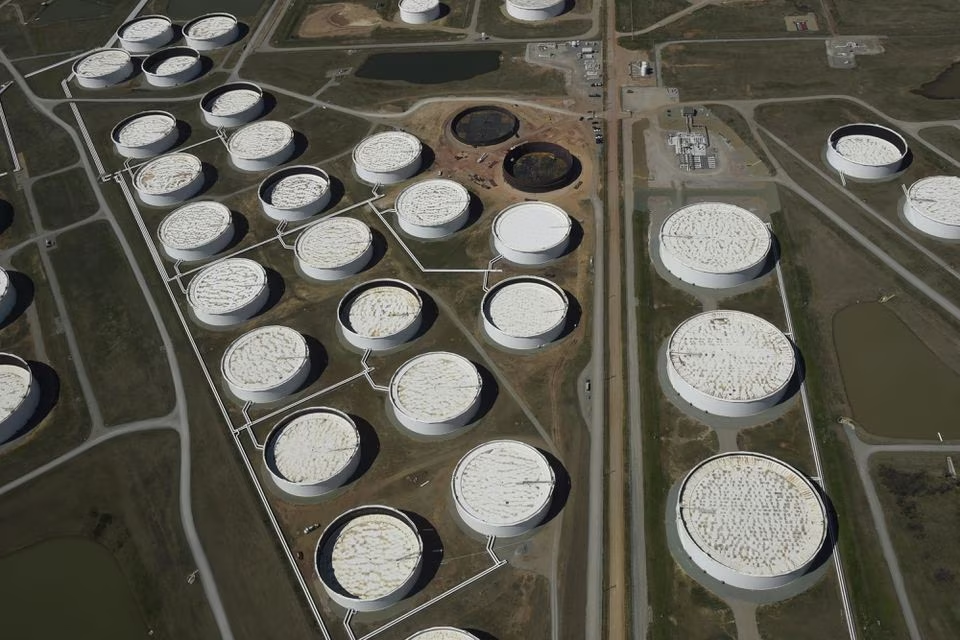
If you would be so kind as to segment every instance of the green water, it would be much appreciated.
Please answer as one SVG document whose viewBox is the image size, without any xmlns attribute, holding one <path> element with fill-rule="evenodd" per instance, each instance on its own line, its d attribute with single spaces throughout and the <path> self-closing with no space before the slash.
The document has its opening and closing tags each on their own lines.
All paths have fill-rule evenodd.
<svg viewBox="0 0 960 640">
<path fill-rule="evenodd" d="M 0 637 L 11 640 L 127 640 L 147 637 L 148 630 L 143 621 L 125 578 L 111 553 L 99 544 L 83 538 L 57 538 L 37 544 L 0 558 Z"/>
<path fill-rule="evenodd" d="M 960 377 L 923 343 L 893 311 L 878 302 L 853 305 L 842 310 L 834 317 L 834 339 L 841 367 L 845 389 L 857 423 L 871 433 L 887 437 L 938 440 L 938 431 L 945 438 L 960 438 Z"/>
</svg>

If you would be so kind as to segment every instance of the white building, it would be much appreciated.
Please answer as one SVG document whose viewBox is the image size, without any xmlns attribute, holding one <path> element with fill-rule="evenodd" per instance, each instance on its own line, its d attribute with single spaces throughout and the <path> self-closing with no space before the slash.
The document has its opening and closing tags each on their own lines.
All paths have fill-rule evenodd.
<svg viewBox="0 0 960 640">
<path fill-rule="evenodd" d="M 6 320 L 16 305 L 17 299 L 17 292 L 6 270 L 0 267 L 0 326 Z"/>
<path fill-rule="evenodd" d="M 914 182 L 907 191 L 903 210 L 905 218 L 917 229 L 927 234 L 943 239 L 960 240 L 960 178 L 953 176 L 932 176 Z"/>
<path fill-rule="evenodd" d="M 8 441 L 24 427 L 33 416 L 39 403 L 40 395 L 39 386 L 28 363 L 20 357 L 7 353 L 0 353 L 0 443 Z"/>
<path fill-rule="evenodd" d="M 543 21 L 560 15 L 564 11 L 566 4 L 566 0 L 506 0 L 505 5 L 507 14 L 515 19 L 523 21 Z"/>
<path fill-rule="evenodd" d="M 414 633 L 405 640 L 479 640 L 476 635 L 463 630 L 452 627 L 434 627 Z"/>
<path fill-rule="evenodd" d="M 235 232 L 232 213 L 225 205 L 214 201 L 199 201 L 186 204 L 178 208 L 163 219 L 158 231 L 158 236 L 165 253 L 172 259 L 180 261 L 192 261 L 206 259 L 225 249 L 232 242 Z"/>
<path fill-rule="evenodd" d="M 353 154 L 354 167 L 358 177 L 365 182 L 372 184 L 396 184 L 412 177 L 421 169 L 422 155 L 422 145 L 419 139 L 408 133 L 400 131 L 388 131 L 372 135 L 362 140 L 355 148 Z"/>
<path fill-rule="evenodd" d="M 359 220 L 343 217 L 334 217 L 315 224 L 299 235 L 295 244 L 295 254 L 299 268 L 308 277 L 322 281 L 331 281 L 346 278 L 361 272 L 369 263 L 373 255 L 373 237 L 370 228 Z"/>
<path fill-rule="evenodd" d="M 266 271 L 258 262 L 244 258 L 229 258 L 215 262 L 201 270 L 190 282 L 187 291 L 187 299 L 197 320 L 207 325 L 216 326 L 226 326 L 238 324 L 250 319 L 262 310 L 270 296 Z"/>
<path fill-rule="evenodd" d="M 378 279 L 362 283 L 349 290 L 342 298 L 337 309 L 339 328 L 348 343 L 359 350 L 386 350 L 398 347 L 413 338 L 420 328 L 422 320 L 423 300 L 418 290 L 406 282 L 390 279 Z"/>
<path fill-rule="evenodd" d="M 145 204 L 153 206 L 167 206 L 179 203 L 194 196 L 202 189 L 204 180 L 201 161 L 194 155 L 180 152 L 161 156 L 144 164 L 136 173 L 134 179 L 134 186 L 141 201 Z"/>
<path fill-rule="evenodd" d="M 247 82 L 233 82 L 216 88 L 205 94 L 200 101 L 200 108 L 204 119 L 210 126 L 229 128 L 241 126 L 254 120 L 262 115 L 264 108 L 264 102 L 263 91 L 258 85 Z"/>
<path fill-rule="evenodd" d="M 116 34 L 120 44 L 126 51 L 139 54 L 146 53 L 167 45 L 175 36 L 171 19 L 161 15 L 148 15 L 135 18 L 125 23 L 117 30 Z"/>
<path fill-rule="evenodd" d="M 310 355 L 306 340 L 299 332 L 284 326 L 271 325 L 255 329 L 239 337 L 228 347 L 221 361 L 221 372 L 231 393 L 242 401 L 256 403 L 275 402 L 299 390 L 310 375 Z"/>
<path fill-rule="evenodd" d="M 475 365 L 469 360 L 459 355 L 447 352 L 430 352 L 415 357 L 402 365 L 392 376 L 389 386 L 390 403 L 395 417 L 401 425 L 418 434 L 428 436 L 448 435 L 469 424 L 476 416 L 480 408 L 482 379 Z"/>
<path fill-rule="evenodd" d="M 569 301 L 563 289 L 547 279 L 528 276 L 521 276 L 501 280 L 484 295 L 481 306 L 482 323 L 487 336 L 496 343 L 511 349 L 522 350 L 538 349 L 556 340 L 563 333 L 569 308 Z"/>
<path fill-rule="evenodd" d="M 116 125 L 111 133 L 111 138 L 118 153 L 126 158 L 149 158 L 166 152 L 176 144 L 179 134 L 176 118 L 169 113 L 162 111 L 145 111 L 126 118 Z"/>
<path fill-rule="evenodd" d="M 400 228 L 407 234 L 420 239 L 439 239 L 451 235 L 462 228 L 468 221 L 470 210 L 470 194 L 465 187 L 455 181 L 444 179 L 430 179 L 413 184 L 402 191 L 396 199 L 395 207 Z"/>
<path fill-rule="evenodd" d="M 180 46 L 163 49 L 152 54 L 143 61 L 142 68 L 147 83 L 158 88 L 167 88 L 182 85 L 198 77 L 202 71 L 202 64 L 200 55 L 195 49 Z"/>
<path fill-rule="evenodd" d="M 572 223 L 569 216 L 562 208 L 547 202 L 530 201 L 513 204 L 502 210 L 495 218 L 492 230 L 495 249 L 508 261 L 520 265 L 540 265 L 562 256 L 569 245 Z"/>
<path fill-rule="evenodd" d="M 109 87 L 125 81 L 130 78 L 133 73 L 133 64 L 130 54 L 122 49 L 113 48 L 97 50 L 83 57 L 74 63 L 72 70 L 78 84 L 82 87 L 90 89 L 97 89 Z"/>
<path fill-rule="evenodd" d="M 291 158 L 295 150 L 293 129 L 285 123 L 273 120 L 265 120 L 245 125 L 232 134 L 228 140 L 228 149 L 232 163 L 238 168 L 247 171 L 263 171 L 271 169 L 285 162 Z"/>
<path fill-rule="evenodd" d="M 262 209 L 267 216 L 277 221 L 295 222 L 305 220 L 323 211 L 330 203 L 332 195 L 330 177 L 324 170 L 308 165 L 297 165 L 283 168 L 269 175 L 258 187 L 258 198 Z"/>
<path fill-rule="evenodd" d="M 881 125 L 865 123 L 857 123 L 840 126 L 828 136 L 826 148 L 826 159 L 833 168 L 843 175 L 864 180 L 872 180 L 883 179 L 894 175 L 902 169 L 909 150 L 907 143 L 903 136 L 893 130 Z"/>
<path fill-rule="evenodd" d="M 411 24 L 424 24 L 440 18 L 441 9 L 439 0 L 400 0 L 399 6 L 400 12 L 400 17 L 403 22 Z"/>
<path fill-rule="evenodd" d="M 183 34 L 187 45 L 199 51 L 207 51 L 217 49 L 233 43 L 239 37 L 239 28 L 237 18 L 230 13 L 211 13 L 191 20 L 183 26 Z"/>
</svg>

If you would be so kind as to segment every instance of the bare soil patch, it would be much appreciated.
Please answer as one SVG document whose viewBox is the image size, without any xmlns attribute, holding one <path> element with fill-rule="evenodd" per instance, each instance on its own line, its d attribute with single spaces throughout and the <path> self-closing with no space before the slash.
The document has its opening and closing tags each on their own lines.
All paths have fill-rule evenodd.
<svg viewBox="0 0 960 640">
<path fill-rule="evenodd" d="M 353 35 L 364 32 L 369 32 L 381 24 L 382 20 L 374 10 L 358 4 L 350 3 L 337 3 L 326 5 L 320 5 L 304 17 L 297 31 L 297 38 L 315 38 L 327 36 L 348 34 Z"/>
</svg>

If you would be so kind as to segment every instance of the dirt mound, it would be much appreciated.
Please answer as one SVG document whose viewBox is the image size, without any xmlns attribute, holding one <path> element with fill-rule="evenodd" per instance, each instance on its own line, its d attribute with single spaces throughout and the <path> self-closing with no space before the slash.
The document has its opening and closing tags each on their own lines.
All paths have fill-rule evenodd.
<svg viewBox="0 0 960 640">
<path fill-rule="evenodd" d="M 334 35 L 340 35 L 345 33 L 354 34 L 370 31 L 382 22 L 380 16 L 373 10 L 368 7 L 353 3 L 337 3 L 318 6 L 304 17 L 297 31 L 297 36 L 301 38 L 315 38 Z"/>
</svg>

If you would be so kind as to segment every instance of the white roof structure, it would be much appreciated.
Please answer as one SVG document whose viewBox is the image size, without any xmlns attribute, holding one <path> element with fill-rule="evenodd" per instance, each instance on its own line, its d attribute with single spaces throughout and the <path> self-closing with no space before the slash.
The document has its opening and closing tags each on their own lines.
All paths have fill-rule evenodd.
<svg viewBox="0 0 960 640">
<path fill-rule="evenodd" d="M 535 448 L 522 442 L 509 440 L 498 440 L 481 444 L 466 454 L 459 462 L 453 473 L 453 490 L 454 498 L 462 508 L 479 521 L 495 526 L 503 526 L 526 522 L 542 511 L 551 499 L 555 485 L 555 474 L 546 457 Z"/>
<path fill-rule="evenodd" d="M 296 256 L 305 263 L 320 269 L 332 269 L 352 262 L 364 254 L 372 243 L 372 233 L 367 225 L 357 219 L 336 217 L 322 221 L 312 226 L 298 237 L 295 246 Z"/>
<path fill-rule="evenodd" d="M 425 226 L 443 225 L 457 218 L 470 204 L 470 195 L 466 188 L 454 181 L 445 179 L 432 179 L 416 183 L 403 190 L 397 198 L 395 205 L 398 216 L 413 224 Z"/>
<path fill-rule="evenodd" d="M 412 418 L 426 422 L 443 422 L 458 417 L 472 406 L 482 390 L 482 379 L 475 365 L 467 359 L 459 355 L 447 352 L 430 352 L 413 358 L 400 367 L 392 377 L 390 385 L 390 397 L 396 408 Z"/>
<path fill-rule="evenodd" d="M 858 164 L 878 166 L 893 163 L 899 160 L 903 154 L 894 144 L 881 138 L 865 134 L 852 134 L 841 137 L 834 146 L 839 154 Z"/>
<path fill-rule="evenodd" d="M 505 245 L 517 251 L 530 252 L 544 251 L 567 241 L 570 235 L 572 223 L 567 213 L 561 208 L 550 203 L 533 201 L 515 204 L 503 210 L 495 219 L 493 233 Z"/>
<path fill-rule="evenodd" d="M 544 9 L 552 7 L 557 4 L 557 0 L 510 0 L 510 2 L 518 7 L 525 9 Z"/>
<path fill-rule="evenodd" d="M 19 408 L 31 390 L 31 381 L 32 375 L 29 369 L 12 364 L 0 364 L 0 423 L 4 422 Z"/>
<path fill-rule="evenodd" d="M 294 133 L 290 126 L 280 121 L 266 120 L 246 125 L 236 131 L 228 140 L 228 146 L 230 153 L 238 157 L 253 160 L 267 157 L 278 152 L 291 143 Z"/>
<path fill-rule="evenodd" d="M 176 249 L 192 249 L 204 246 L 222 235 L 232 223 L 232 216 L 229 208 L 219 202 L 211 201 L 198 201 L 181 206 L 164 218 L 158 231 L 161 242 L 168 247 Z"/>
<path fill-rule="evenodd" d="M 372 172 L 391 172 L 407 166 L 416 161 L 420 156 L 422 149 L 422 144 L 418 138 L 408 133 L 399 131 L 389 131 L 372 135 L 361 141 L 354 149 L 353 158 L 355 162 Z"/>
<path fill-rule="evenodd" d="M 212 264 L 201 271 L 191 280 L 188 289 L 188 298 L 191 305 L 195 310 L 211 314 L 226 314 L 249 305 L 260 296 L 268 285 L 266 271 L 259 263 L 245 258 L 229 258 Z"/>
<path fill-rule="evenodd" d="M 477 637 L 473 634 L 463 630 L 451 627 L 433 627 L 433 628 L 422 630 L 408 637 L 406 640 L 477 640 Z"/>
<path fill-rule="evenodd" d="M 273 206 L 280 209 L 296 209 L 321 198 L 329 191 L 330 184 L 329 180 L 318 174 L 305 172 L 286 176 L 272 184 L 267 190 L 265 195 L 268 202 Z M 272 149 L 263 155 L 267 155 L 285 146 L 279 143 L 276 149 Z"/>
<path fill-rule="evenodd" d="M 333 478 L 350 463 L 360 446 L 359 433 L 352 422 L 336 412 L 321 409 L 303 413 L 280 428 L 279 433 L 273 441 L 273 455 L 277 470 L 286 480 L 296 483 L 309 483 L 322 482 Z"/>
<path fill-rule="evenodd" d="M 228 348 L 223 357 L 221 365 L 223 376 L 234 386 L 250 391 L 268 390 L 283 385 L 300 372 L 309 357 L 308 346 L 305 339 L 299 332 L 284 326 L 271 325 L 255 329 L 237 338 Z"/>
<path fill-rule="evenodd" d="M 119 35 L 125 40 L 133 42 L 147 40 L 158 37 L 171 27 L 171 21 L 167 18 L 156 16 L 151 16 L 130 22 L 122 31 Z"/>
<path fill-rule="evenodd" d="M 932 176 L 915 181 L 908 190 L 907 195 L 910 205 L 915 212 L 933 221 L 952 226 L 960 226 L 960 177 L 950 176 Z"/>
<path fill-rule="evenodd" d="M 75 74 L 88 78 L 98 78 L 110 75 L 120 70 L 132 60 L 128 52 L 120 49 L 105 49 L 93 53 L 81 59 L 74 68 Z"/>
<path fill-rule="evenodd" d="M 154 74 L 160 76 L 167 76 L 174 75 L 184 70 L 189 68 L 197 62 L 197 55 L 175 55 L 164 59 L 159 63 L 153 71 Z"/>
<path fill-rule="evenodd" d="M 349 326 L 356 333 L 365 337 L 374 337 L 389 336 L 399 333 L 418 318 L 422 310 L 422 302 L 413 292 L 402 286 L 386 284 L 361 291 L 351 302 L 348 310 Z"/>
<path fill-rule="evenodd" d="M 765 260 L 772 246 L 772 239 L 769 229 L 758 217 L 746 209 L 730 204 L 714 202 L 703 202 L 689 205 L 677 210 L 667 218 L 660 232 L 661 249 L 671 252 L 673 257 L 687 267 L 707 273 L 736 273 Z"/>
<path fill-rule="evenodd" d="M 439 0 L 402 0 L 399 4 L 399 8 L 405 11 L 414 12 L 425 12 L 435 9 L 439 3 Z"/>
<path fill-rule="evenodd" d="M 525 337 L 541 335 L 565 321 L 569 305 L 568 300 L 554 288 L 533 280 L 525 280 L 507 284 L 493 292 L 489 301 L 488 310 L 491 322 L 506 335 L 517 337 Z"/>
<path fill-rule="evenodd" d="M 403 587 L 414 572 L 418 570 L 423 550 L 419 534 L 400 518 L 384 513 L 371 513 L 357 516 L 346 523 L 338 533 L 330 554 L 330 563 L 336 580 L 343 589 L 354 597 L 363 600 L 372 600 L 386 596 Z"/>
<path fill-rule="evenodd" d="M 692 387 L 705 395 L 725 401 L 744 402 L 768 397 L 785 387 L 793 376 L 796 360 L 792 343 L 777 327 L 762 318 L 740 311 L 718 310 L 698 314 L 680 324 L 669 339 L 667 348 L 669 360 L 680 378 Z"/>
<path fill-rule="evenodd" d="M 694 468 L 681 485 L 678 508 L 679 519 L 695 545 L 716 562 L 742 575 L 761 577 L 770 577 L 785 574 L 808 565 L 821 549 L 827 532 L 827 517 L 823 500 L 808 479 L 785 463 L 765 455 L 745 452 L 735 452 L 712 457 Z"/>
<path fill-rule="evenodd" d="M 236 18 L 223 14 L 215 14 L 202 18 L 192 23 L 185 34 L 191 38 L 199 40 L 209 40 L 217 38 L 231 31 L 237 24 Z"/>
<path fill-rule="evenodd" d="M 11 285 L 9 275 L 4 268 L 0 267 L 0 299 L 3 299 L 6 295 Z"/>
<path fill-rule="evenodd" d="M 194 155 L 186 153 L 174 153 L 158 157 L 143 165 L 135 175 L 135 186 L 140 191 L 154 195 L 160 195 L 173 192 L 193 182 L 202 171 L 201 161 Z"/>
<path fill-rule="evenodd" d="M 205 105 L 206 109 L 212 114 L 216 116 L 228 116 L 237 114 L 242 112 L 254 105 L 262 98 L 262 94 L 250 89 L 239 88 L 230 90 L 216 96 Z"/>
<path fill-rule="evenodd" d="M 155 112 L 151 112 L 138 116 L 133 116 L 117 133 L 117 141 L 124 146 L 147 146 L 162 139 L 170 133 L 177 125 L 176 119 L 168 114 Z"/>
</svg>

